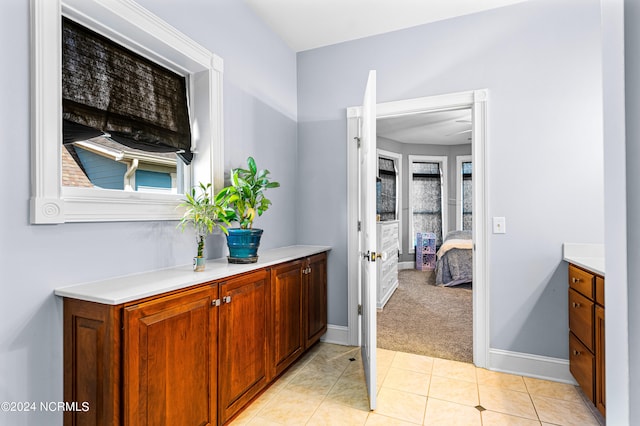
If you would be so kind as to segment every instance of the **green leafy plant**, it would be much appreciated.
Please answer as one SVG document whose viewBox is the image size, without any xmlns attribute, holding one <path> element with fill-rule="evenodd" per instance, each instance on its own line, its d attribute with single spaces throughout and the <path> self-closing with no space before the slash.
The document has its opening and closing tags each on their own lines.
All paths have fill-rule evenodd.
<svg viewBox="0 0 640 426">
<path fill-rule="evenodd" d="M 247 163 L 248 169 L 239 168 L 231 171 L 231 185 L 224 188 L 216 195 L 215 204 L 221 207 L 225 212 L 225 222 L 238 222 L 241 229 L 251 229 L 255 218 L 262 215 L 271 206 L 271 201 L 264 196 L 264 192 L 270 188 L 275 188 L 280 186 L 279 182 L 271 181 L 269 175 L 270 173 L 268 169 L 258 170 L 254 158 L 248 156 Z"/>
<path fill-rule="evenodd" d="M 227 211 L 224 204 L 215 203 L 215 198 L 210 196 L 211 184 L 206 184 L 200 183 L 198 187 L 193 187 L 189 193 L 185 193 L 185 198 L 179 206 L 187 208 L 186 209 L 178 225 L 182 230 L 189 225 L 193 227 L 196 233 L 197 247 L 197 257 L 203 257 L 205 241 L 206 236 L 214 231 L 215 228 L 219 228 L 226 234 L 228 233 L 224 224 L 230 225 L 226 218 L 227 216 Z"/>
</svg>

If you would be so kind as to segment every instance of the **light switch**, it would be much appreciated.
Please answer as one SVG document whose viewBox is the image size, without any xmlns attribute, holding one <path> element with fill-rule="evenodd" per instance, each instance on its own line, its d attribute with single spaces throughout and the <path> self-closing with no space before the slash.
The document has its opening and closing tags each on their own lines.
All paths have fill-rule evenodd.
<svg viewBox="0 0 640 426">
<path fill-rule="evenodd" d="M 506 224 L 505 217 L 493 217 L 493 233 L 496 234 L 505 234 L 506 232 Z"/>
</svg>

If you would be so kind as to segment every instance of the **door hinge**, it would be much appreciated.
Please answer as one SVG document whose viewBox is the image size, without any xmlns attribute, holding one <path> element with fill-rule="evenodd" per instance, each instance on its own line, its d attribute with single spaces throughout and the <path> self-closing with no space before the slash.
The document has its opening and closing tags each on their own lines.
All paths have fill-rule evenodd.
<svg viewBox="0 0 640 426">
<path fill-rule="evenodd" d="M 362 227 L 362 225 L 361 221 L 358 221 L 357 226 L 357 231 L 360 232 Z"/>
<path fill-rule="evenodd" d="M 358 315 L 362 315 L 363 313 L 362 306 L 363 305 L 359 304 L 357 310 L 358 308 Z"/>
<path fill-rule="evenodd" d="M 361 146 L 361 138 L 357 136 L 355 137 L 354 138 L 355 142 L 356 140 L 357 146 L 359 149 Z"/>
<path fill-rule="evenodd" d="M 215 299 L 211 301 L 211 305 L 212 307 L 216 307 L 220 306 L 221 302 L 220 299 Z"/>
</svg>

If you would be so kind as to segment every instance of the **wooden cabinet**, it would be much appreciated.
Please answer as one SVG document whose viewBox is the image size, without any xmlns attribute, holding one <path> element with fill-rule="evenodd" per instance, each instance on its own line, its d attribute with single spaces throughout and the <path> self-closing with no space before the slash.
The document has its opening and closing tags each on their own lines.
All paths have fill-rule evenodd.
<svg viewBox="0 0 640 426">
<path fill-rule="evenodd" d="M 269 273 L 266 269 L 240 277 L 231 279 L 220 284 L 220 297 L 221 303 L 219 316 L 219 388 L 220 422 L 225 423 L 260 391 L 267 385 L 268 340 L 267 336 L 269 281 Z"/>
<path fill-rule="evenodd" d="M 604 318 L 604 278 L 594 274 L 575 265 L 569 264 L 569 331 L 570 371 L 586 395 L 590 399 L 603 415 L 605 415 L 605 351 Z"/>
<path fill-rule="evenodd" d="M 173 425 L 178 424 L 216 425 L 216 377 L 217 315 L 212 306 L 217 298 L 217 285 L 211 285 L 134 305 L 124 308 L 124 388 L 124 403 L 125 423 L 132 425 Z"/>
<path fill-rule="evenodd" d="M 271 292 L 272 312 L 272 324 L 271 329 L 272 337 L 271 360 L 270 364 L 273 368 L 271 375 L 273 377 L 278 375 L 296 360 L 299 355 L 304 351 L 303 304 L 303 288 L 302 284 L 303 264 L 302 260 L 274 267 L 271 271 L 272 288 Z"/>
<path fill-rule="evenodd" d="M 377 223 L 377 249 L 382 258 L 377 261 L 377 309 L 382 309 L 398 286 L 398 264 L 399 242 L 399 221 L 385 221 Z"/>
<path fill-rule="evenodd" d="M 271 303 L 273 314 L 271 331 L 273 335 L 271 363 L 273 370 L 272 376 L 277 376 L 296 360 L 302 352 L 317 342 L 327 329 L 327 295 L 326 254 L 322 253 L 311 257 L 272 268 L 271 273 Z"/>
<path fill-rule="evenodd" d="M 303 291 L 304 333 L 305 349 L 307 349 L 319 340 L 321 336 L 325 334 L 327 330 L 327 257 L 325 252 L 306 259 L 303 277 Z"/>
<path fill-rule="evenodd" d="M 326 331 L 326 253 L 258 269 L 239 275 L 116 305 L 105 304 L 64 297 L 64 401 L 89 402 L 90 411 L 64 412 L 64 425 L 166 425 L 183 424 L 218 425 L 226 423 L 243 408 Z"/>
</svg>

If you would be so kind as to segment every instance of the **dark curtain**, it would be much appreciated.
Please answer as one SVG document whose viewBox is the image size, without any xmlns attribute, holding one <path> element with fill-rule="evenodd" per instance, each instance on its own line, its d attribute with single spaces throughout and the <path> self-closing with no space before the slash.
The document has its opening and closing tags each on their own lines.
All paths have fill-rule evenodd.
<svg viewBox="0 0 640 426">
<path fill-rule="evenodd" d="M 62 53 L 62 90 L 64 143 L 69 143 L 108 133 L 113 140 L 130 147 L 152 152 L 167 152 L 174 151 L 189 165 L 193 156 L 190 150 L 191 138 L 185 78 L 128 50 L 106 38 L 68 19 L 63 18 Z"/>
</svg>

